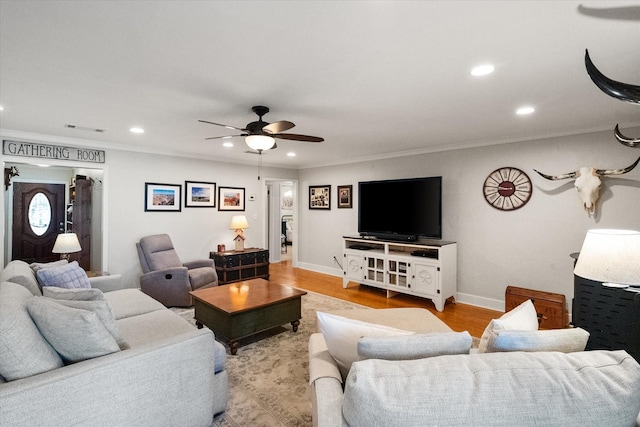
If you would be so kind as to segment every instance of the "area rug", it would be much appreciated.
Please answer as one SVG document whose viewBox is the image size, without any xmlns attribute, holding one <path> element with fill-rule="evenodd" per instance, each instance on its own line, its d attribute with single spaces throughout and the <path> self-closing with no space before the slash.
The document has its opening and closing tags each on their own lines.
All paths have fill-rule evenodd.
<svg viewBox="0 0 640 427">
<path fill-rule="evenodd" d="M 302 298 L 302 318 L 297 333 L 292 332 L 291 324 L 272 330 L 247 341 L 241 342 L 236 355 L 232 357 L 228 351 L 227 368 L 229 375 L 229 398 L 227 411 L 215 418 L 213 425 L 218 427 L 237 426 L 312 426 L 312 414 L 308 364 L 308 341 L 311 334 L 317 332 L 316 311 L 363 308 L 367 307 L 308 291 Z M 194 324 L 193 309 L 172 309 L 189 321 Z"/>
</svg>

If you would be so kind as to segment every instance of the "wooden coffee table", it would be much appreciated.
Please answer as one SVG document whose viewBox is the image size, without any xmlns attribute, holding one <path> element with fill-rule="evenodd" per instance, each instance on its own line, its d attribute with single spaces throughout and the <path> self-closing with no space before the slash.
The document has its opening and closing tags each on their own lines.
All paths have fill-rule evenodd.
<svg viewBox="0 0 640 427">
<path fill-rule="evenodd" d="M 217 337 L 228 343 L 232 354 L 235 355 L 239 344 L 239 340 L 290 322 L 294 332 L 297 332 L 301 316 L 301 298 L 306 292 L 259 278 L 190 292 L 194 299 L 196 325 L 200 328 L 204 325 L 213 331 Z"/>
</svg>

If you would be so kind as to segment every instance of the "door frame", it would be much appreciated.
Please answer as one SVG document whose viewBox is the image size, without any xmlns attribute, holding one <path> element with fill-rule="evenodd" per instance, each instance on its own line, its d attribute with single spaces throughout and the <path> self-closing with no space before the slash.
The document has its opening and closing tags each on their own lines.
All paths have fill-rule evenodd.
<svg viewBox="0 0 640 427">
<path fill-rule="evenodd" d="M 61 167 L 71 169 L 102 170 L 102 180 L 101 203 L 102 201 L 100 232 L 101 244 L 101 264 L 100 269 L 103 271 L 108 271 L 108 201 L 108 165 L 105 163 L 91 163 L 50 159 L 24 157 L 5 155 L 0 152 L 0 161 L 4 169 L 7 163 L 14 164 L 22 164 L 30 166 L 41 166 Z M 7 242 L 12 232 L 12 226 L 13 216 L 12 212 L 8 211 L 8 207 L 4 197 L 0 197 L 0 222 L 2 226 L 0 230 L 4 243 L 0 248 L 0 264 L 3 269 L 10 260 L 7 256 Z M 14 193 L 11 185 L 4 196 L 11 192 L 10 206 L 13 206 L 12 198 Z M 46 182 L 46 179 L 36 179 L 35 182 Z M 12 178 L 12 182 L 19 179 L 19 176 Z M 8 138 L 9 135 L 3 135 L 3 138 Z M 18 136 L 11 135 L 17 139 Z M 21 181 L 25 182 L 25 178 Z"/>
<path fill-rule="evenodd" d="M 269 193 L 269 187 L 276 184 L 287 183 L 291 183 L 293 191 L 293 215 L 294 221 L 298 221 L 299 217 L 298 210 L 298 179 L 274 178 L 263 177 L 262 196 L 264 201 L 263 218 L 263 228 L 264 232 L 263 239 L 269 250 L 271 260 L 273 251 L 278 254 L 277 261 L 280 261 L 280 238 L 277 239 L 278 244 L 272 243 L 276 241 L 269 236 L 281 236 L 281 221 L 279 215 L 276 222 L 272 220 L 273 212 L 269 211 L 279 211 L 280 204 L 278 199 L 276 204 L 273 200 L 274 195 Z M 299 226 L 297 222 L 293 229 L 293 240 L 294 244 L 287 249 L 292 250 L 292 267 L 298 267 L 298 250 L 299 246 L 298 232 Z"/>
</svg>

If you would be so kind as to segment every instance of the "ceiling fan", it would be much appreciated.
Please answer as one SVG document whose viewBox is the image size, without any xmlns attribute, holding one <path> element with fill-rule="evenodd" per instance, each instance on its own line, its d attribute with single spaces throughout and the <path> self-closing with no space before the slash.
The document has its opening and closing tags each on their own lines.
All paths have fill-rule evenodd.
<svg viewBox="0 0 640 427">
<path fill-rule="evenodd" d="M 259 116 L 258 120 L 247 124 L 245 128 L 236 127 L 204 120 L 199 120 L 199 122 L 211 124 L 243 132 L 240 134 L 206 138 L 207 140 L 214 139 L 225 139 L 235 137 L 244 136 L 246 144 L 252 149 L 260 154 L 264 151 L 278 147 L 274 138 L 280 139 L 319 143 L 325 140 L 320 137 L 288 133 L 282 133 L 292 128 L 296 125 L 289 121 L 280 121 L 269 123 L 262 120 L 262 117 L 269 112 L 269 108 L 264 106 L 253 106 L 252 111 Z"/>
</svg>

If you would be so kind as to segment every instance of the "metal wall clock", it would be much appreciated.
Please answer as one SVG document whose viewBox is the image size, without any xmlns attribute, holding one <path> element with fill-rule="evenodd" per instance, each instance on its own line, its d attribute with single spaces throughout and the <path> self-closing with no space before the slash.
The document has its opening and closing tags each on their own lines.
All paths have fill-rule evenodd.
<svg viewBox="0 0 640 427">
<path fill-rule="evenodd" d="M 530 200 L 532 193 L 532 184 L 528 175 L 519 169 L 511 167 L 502 167 L 489 174 L 483 185 L 483 192 L 485 199 L 490 205 L 499 210 L 508 211 L 514 210 L 522 207 Z"/>
</svg>

